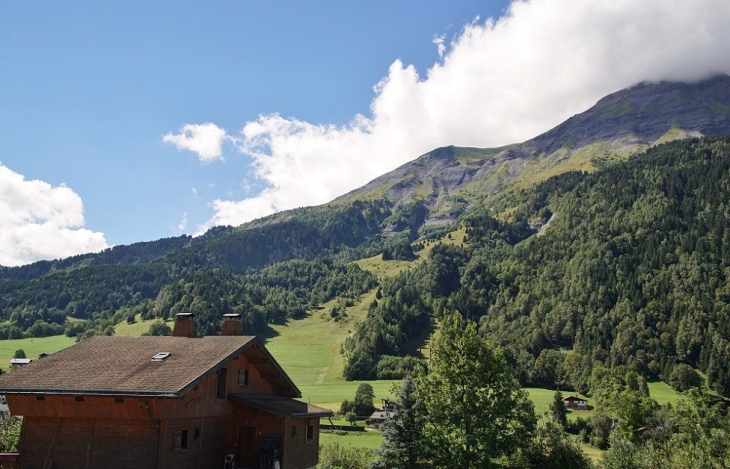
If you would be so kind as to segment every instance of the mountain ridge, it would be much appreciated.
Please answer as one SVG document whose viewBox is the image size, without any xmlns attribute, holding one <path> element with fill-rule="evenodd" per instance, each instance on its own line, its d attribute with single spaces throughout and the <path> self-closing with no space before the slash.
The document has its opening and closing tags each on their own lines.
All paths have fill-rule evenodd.
<svg viewBox="0 0 730 469">
<path fill-rule="evenodd" d="M 730 133 L 730 76 L 718 75 L 695 83 L 669 82 L 652 83 L 644 82 L 607 95 L 586 111 L 573 116 L 552 129 L 527 141 L 489 149 L 451 146 L 437 148 L 371 181 L 363 186 L 320 206 L 285 211 L 245 223 L 237 227 L 216 226 L 199 238 L 184 236 L 109 248 L 99 253 L 92 253 L 50 261 L 40 261 L 20 267 L 0 267 L 0 279 L 33 279 L 57 269 L 67 269 L 85 265 L 132 264 L 154 260 L 188 247 L 231 236 L 242 230 L 260 229 L 296 218 L 303 211 L 317 211 L 327 206 L 351 203 L 356 200 L 383 200 L 393 212 L 391 217 L 385 217 L 380 230 L 385 233 L 399 231 L 408 225 L 413 238 L 422 226 L 446 226 L 483 199 L 499 191 L 519 185 L 521 176 L 534 184 L 564 170 L 596 170 L 601 163 L 619 161 L 658 142 L 691 136 Z M 526 170 L 531 173 L 525 178 Z"/>
<path fill-rule="evenodd" d="M 621 160 L 658 142 L 678 138 L 727 133 L 730 128 L 730 76 L 718 75 L 696 83 L 668 82 L 652 83 L 644 82 L 606 96 L 589 109 L 573 116 L 552 129 L 525 142 L 492 149 L 462 148 L 451 146 L 438 148 L 411 161 L 336 199 L 340 201 L 375 198 L 382 195 L 395 206 L 421 200 L 434 216 L 426 218 L 426 223 L 451 223 L 467 208 L 461 199 L 478 192 L 487 195 L 507 187 L 520 176 L 528 164 L 557 160 L 554 165 L 567 165 L 573 157 L 592 145 L 598 145 L 597 155 L 608 159 Z M 587 170 L 598 169 L 584 164 L 580 169 Z M 460 158 L 460 154 L 471 153 L 471 158 Z"/>
</svg>

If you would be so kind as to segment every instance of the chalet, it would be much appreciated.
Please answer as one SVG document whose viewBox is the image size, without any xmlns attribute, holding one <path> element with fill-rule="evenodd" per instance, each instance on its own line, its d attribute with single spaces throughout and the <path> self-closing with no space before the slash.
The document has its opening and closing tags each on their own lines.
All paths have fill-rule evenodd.
<svg viewBox="0 0 730 469">
<path fill-rule="evenodd" d="M 172 337 L 93 337 L 0 376 L 0 393 L 5 394 L 12 414 L 24 416 L 17 464 L 20 469 L 43 468 L 266 468 L 295 469 L 315 468 L 318 461 L 319 418 L 332 415 L 330 411 L 295 400 L 302 394 L 256 337 L 242 336 L 239 315 L 226 315 L 221 336 L 196 337 L 193 317 L 190 313 L 178 315 Z"/>
<path fill-rule="evenodd" d="M 376 410 L 370 416 L 367 421 L 371 428 L 378 430 L 380 429 L 387 418 L 392 418 L 394 414 L 393 412 L 384 411 Z"/>
<path fill-rule="evenodd" d="M 567 409 L 582 410 L 591 410 L 594 408 L 588 405 L 586 400 L 576 396 L 571 395 L 564 398 L 563 401 Z"/>
<path fill-rule="evenodd" d="M 370 416 L 367 420 L 368 424 L 374 429 L 379 430 L 387 418 L 393 418 L 396 410 L 394 402 L 387 398 L 382 401 L 383 403 L 382 410 L 375 410 Z"/>
</svg>

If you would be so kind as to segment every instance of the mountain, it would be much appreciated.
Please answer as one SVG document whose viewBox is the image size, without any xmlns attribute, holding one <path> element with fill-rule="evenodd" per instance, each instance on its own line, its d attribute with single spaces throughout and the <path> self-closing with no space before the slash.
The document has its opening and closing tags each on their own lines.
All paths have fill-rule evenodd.
<svg viewBox="0 0 730 469">
<path fill-rule="evenodd" d="M 693 84 L 672 82 L 643 83 L 607 96 L 585 112 L 574 116 L 553 129 L 524 143 L 491 149 L 448 147 L 438 148 L 406 164 L 339 198 L 344 201 L 384 198 L 396 207 L 421 204 L 429 212 L 423 219 L 426 224 L 451 223 L 474 203 L 493 193 L 517 187 L 525 187 L 567 170 L 592 171 L 628 157 L 653 145 L 683 137 L 723 134 L 730 132 L 730 76 L 721 75 Z"/>
<path fill-rule="evenodd" d="M 371 379 L 388 376 L 419 355 L 417 338 L 429 336 L 433 319 L 454 310 L 480 323 L 480 332 L 503 348 L 523 385 L 587 391 L 594 368 L 625 367 L 652 379 L 669 379 L 677 365 L 689 366 L 705 372 L 708 384 L 722 395 L 730 395 L 730 200 L 730 136 L 687 139 L 661 144 L 626 161 L 592 173 L 569 172 L 549 179 L 513 198 L 511 219 L 500 223 L 483 210 L 467 213 L 461 220 L 463 228 L 450 235 L 451 241 L 432 245 L 430 255 L 416 266 L 382 282 L 383 300 L 371 307 L 366 320 L 359 324 L 344 346 L 348 359 L 344 374 L 351 379 Z M 553 220 L 540 236 L 527 228 L 527 220 Z"/>
<path fill-rule="evenodd" d="M 201 333 L 216 334 L 221 313 L 242 313 L 247 334 L 267 333 L 269 323 L 286 323 L 328 303 L 335 321 L 369 292 L 374 298 L 366 318 L 345 342 L 346 376 L 353 379 L 391 378 L 419 365 L 418 351 L 438 316 L 453 309 L 481 323 L 482 332 L 502 343 L 524 384 L 582 387 L 592 365 L 631 366 L 647 376 L 665 376 L 679 362 L 704 370 L 717 390 L 730 393 L 730 333 L 726 324 L 730 254 L 729 194 L 730 146 L 727 139 L 682 137 L 730 133 L 730 76 L 720 76 L 694 84 L 644 83 L 608 96 L 591 108 L 528 142 L 495 149 L 446 147 L 435 150 L 330 203 L 284 212 L 236 227 L 216 227 L 197 239 L 185 236 L 112 248 L 103 252 L 0 270 L 0 339 L 63 334 L 74 336 L 109 333 L 114 324 L 141 314 L 144 318 L 165 317 L 183 311 L 195 312 Z M 409 263 L 405 269 L 369 269 L 354 261 L 381 256 Z M 579 361 L 583 375 L 571 378 L 549 375 L 566 356 Z"/>
</svg>

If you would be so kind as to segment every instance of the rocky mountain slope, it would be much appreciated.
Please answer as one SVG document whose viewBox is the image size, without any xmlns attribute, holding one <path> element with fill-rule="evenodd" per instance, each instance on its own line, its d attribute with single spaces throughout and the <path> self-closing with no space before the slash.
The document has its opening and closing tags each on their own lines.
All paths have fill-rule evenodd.
<svg viewBox="0 0 730 469">
<path fill-rule="evenodd" d="M 526 142 L 495 149 L 460 148 L 451 146 L 436 149 L 404 165 L 341 197 L 343 201 L 385 198 L 396 207 L 416 203 L 422 204 L 428 211 L 425 223 L 446 223 L 452 221 L 473 203 L 499 190 L 530 185 L 567 170 L 576 169 L 591 171 L 626 158 L 655 144 L 683 137 L 730 133 L 730 76 L 722 75 L 692 84 L 672 82 L 643 83 L 607 96 L 583 113 L 574 116 L 553 129 Z"/>
</svg>

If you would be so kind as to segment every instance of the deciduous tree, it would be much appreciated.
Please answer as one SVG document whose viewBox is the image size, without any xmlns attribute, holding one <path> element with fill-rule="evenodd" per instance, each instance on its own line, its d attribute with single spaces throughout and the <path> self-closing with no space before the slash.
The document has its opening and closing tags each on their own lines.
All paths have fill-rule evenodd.
<svg viewBox="0 0 730 469">
<path fill-rule="evenodd" d="M 420 378 L 417 384 L 417 396 L 423 403 L 429 419 L 424 428 L 425 443 L 431 452 L 433 465 L 437 467 L 486 468 L 499 466 L 498 459 L 511 454 L 533 436 L 536 423 L 533 405 L 512 374 L 500 349 L 494 347 L 478 335 L 475 323 L 464 319 L 456 312 L 445 317 L 431 344 L 431 361 L 428 375 Z"/>
</svg>

